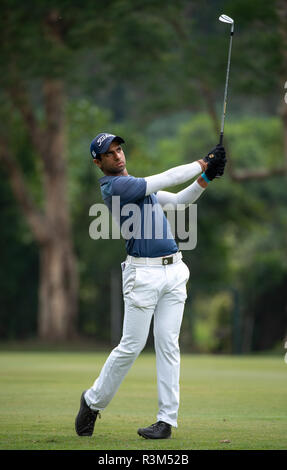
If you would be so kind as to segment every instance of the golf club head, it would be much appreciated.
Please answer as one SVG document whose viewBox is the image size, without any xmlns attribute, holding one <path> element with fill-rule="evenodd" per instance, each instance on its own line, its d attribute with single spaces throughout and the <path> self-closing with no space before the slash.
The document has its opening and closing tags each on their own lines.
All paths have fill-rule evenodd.
<svg viewBox="0 0 287 470">
<path fill-rule="evenodd" d="M 234 24 L 234 20 L 230 17 L 224 14 L 223 14 L 219 17 L 219 21 L 230 24 Z"/>
</svg>

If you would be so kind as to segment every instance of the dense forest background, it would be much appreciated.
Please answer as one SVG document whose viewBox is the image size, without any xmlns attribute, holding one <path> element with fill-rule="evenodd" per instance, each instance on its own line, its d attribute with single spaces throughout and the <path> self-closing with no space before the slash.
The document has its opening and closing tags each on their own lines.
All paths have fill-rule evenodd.
<svg viewBox="0 0 287 470">
<path fill-rule="evenodd" d="M 224 143 L 229 162 L 224 177 L 213 182 L 198 202 L 197 246 L 194 250 L 184 251 L 184 258 L 191 272 L 181 339 L 182 350 L 188 351 L 223 353 L 246 353 L 258 351 L 283 351 L 287 327 L 287 60 L 287 3 L 283 0 L 264 2 L 257 0 L 179 0 L 171 1 L 155 0 L 59 1 L 3 0 L 1 4 L 0 147 L 0 242 L 1 258 L 0 281 L 0 341 L 37 339 L 43 342 L 70 343 L 80 339 L 98 346 L 115 344 L 119 339 L 123 312 L 120 264 L 125 258 L 124 240 L 93 239 L 89 236 L 90 208 L 101 199 L 98 181 L 101 175 L 91 159 L 88 146 L 96 134 L 105 131 L 124 136 L 128 171 L 135 176 L 147 176 L 204 157 L 218 142 L 226 70 L 230 28 L 217 20 L 223 12 L 235 20 Z"/>
</svg>

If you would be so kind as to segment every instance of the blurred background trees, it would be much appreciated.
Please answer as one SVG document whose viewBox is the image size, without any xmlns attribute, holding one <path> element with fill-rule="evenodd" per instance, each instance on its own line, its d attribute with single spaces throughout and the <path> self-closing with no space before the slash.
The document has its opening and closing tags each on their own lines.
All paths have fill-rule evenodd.
<svg viewBox="0 0 287 470">
<path fill-rule="evenodd" d="M 225 132 L 225 145 L 228 152 L 229 164 L 224 178 L 212 184 L 198 202 L 198 242 L 195 250 L 183 252 L 191 273 L 189 291 L 181 337 L 182 348 L 188 351 L 231 353 L 269 350 L 283 347 L 287 321 L 287 220 L 286 216 L 287 106 L 284 99 L 287 76 L 286 45 L 287 4 L 282 0 L 269 2 L 177 0 L 173 2 L 128 0 L 92 1 L 38 1 L 2 0 L 1 31 L 1 105 L 0 156 L 1 246 L 0 336 L 2 340 L 36 338 L 47 340 L 70 341 L 76 337 L 91 338 L 95 345 L 117 343 L 123 308 L 120 290 L 120 263 L 125 257 L 124 240 L 94 240 L 89 237 L 90 207 L 101 200 L 98 182 L 100 175 L 89 154 L 89 144 L 93 137 L 103 130 L 121 135 L 126 139 L 125 149 L 129 173 L 138 176 L 145 176 L 203 157 L 218 141 L 220 116 L 223 97 L 229 35 L 229 28 L 217 21 L 222 12 L 236 19 Z"/>
</svg>

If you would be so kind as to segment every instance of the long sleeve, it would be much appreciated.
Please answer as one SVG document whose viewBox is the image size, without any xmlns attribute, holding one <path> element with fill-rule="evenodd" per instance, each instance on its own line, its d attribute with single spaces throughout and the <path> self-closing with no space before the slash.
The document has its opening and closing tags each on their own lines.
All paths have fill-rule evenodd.
<svg viewBox="0 0 287 470">
<path fill-rule="evenodd" d="M 156 175 L 149 176 L 144 178 L 147 184 L 146 187 L 146 191 L 145 195 L 149 195 L 155 192 L 159 191 L 164 188 L 178 185 L 186 182 L 198 175 L 202 171 L 202 167 L 198 161 L 191 162 L 193 163 L 178 166 Z"/>
<path fill-rule="evenodd" d="M 181 204 L 188 205 L 193 203 L 199 198 L 206 188 L 203 188 L 196 180 L 190 185 L 181 191 L 177 193 L 173 193 L 165 191 L 158 191 L 157 196 L 158 201 L 163 208 L 167 204 L 171 205 L 172 207 L 176 208 L 177 204 Z"/>
</svg>

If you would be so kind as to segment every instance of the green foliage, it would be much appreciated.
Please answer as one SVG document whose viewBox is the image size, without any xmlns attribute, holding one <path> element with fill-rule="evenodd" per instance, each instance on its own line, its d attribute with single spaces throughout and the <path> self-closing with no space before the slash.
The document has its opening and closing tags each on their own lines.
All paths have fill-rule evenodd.
<svg viewBox="0 0 287 470">
<path fill-rule="evenodd" d="M 194 320 L 194 328 L 193 333 L 194 335 L 195 347 L 202 352 L 224 353 L 228 354 L 233 352 L 232 343 L 232 316 L 234 307 L 231 293 L 222 291 L 209 298 L 207 295 L 207 299 L 202 296 L 194 303 L 193 307 L 197 317 Z"/>
<path fill-rule="evenodd" d="M 232 160 L 238 169 L 251 168 L 272 168 L 282 166 L 283 142 L 283 125 L 279 118 L 274 116 L 270 117 L 266 116 L 249 116 L 230 120 L 227 126 L 228 138 L 228 142 L 230 146 L 232 154 Z"/>
<path fill-rule="evenodd" d="M 109 131 L 123 136 L 126 140 L 125 148 L 129 172 L 136 176 L 146 176 L 202 157 L 219 141 L 212 121 L 206 111 L 210 105 L 220 117 L 227 60 L 228 30 L 216 20 L 223 11 L 236 19 L 225 134 L 236 170 L 282 166 L 283 130 L 277 111 L 283 99 L 283 88 L 280 78 L 282 63 L 281 42 L 274 2 L 238 0 L 211 1 L 115 0 L 103 2 L 71 0 L 54 1 L 42 0 L 36 1 L 3 0 L 1 4 L 0 32 L 1 52 L 0 103 L 1 131 L 10 141 L 12 150 L 22 168 L 31 193 L 39 206 L 43 206 L 41 162 L 32 146 L 22 117 L 11 105 L 11 95 L 17 91 L 19 82 L 27 89 L 34 113 L 41 127 L 45 125 L 42 97 L 43 80 L 52 77 L 60 78 L 66 85 L 68 188 L 80 280 L 80 306 L 79 331 L 107 340 L 109 336 L 110 281 L 111 270 L 125 258 L 124 240 L 93 240 L 89 237 L 90 205 L 101 201 L 98 180 L 102 175 L 93 163 L 89 151 L 90 140 L 100 131 Z M 270 347 L 283 336 L 285 316 L 284 291 L 286 284 L 286 180 L 282 178 L 234 183 L 226 176 L 212 184 L 198 202 L 198 240 L 196 251 L 183 253 L 192 273 L 189 289 L 190 297 L 187 304 L 185 339 L 187 346 L 222 351 L 230 350 L 232 328 L 230 324 L 234 306 L 227 307 L 227 288 L 232 286 L 240 292 L 241 333 L 243 342 L 263 349 L 258 341 L 261 323 L 268 332 L 268 322 L 261 318 L 272 318 L 273 332 L 266 344 Z M 26 335 L 35 332 L 37 293 L 37 248 L 15 203 L 3 171 L 1 191 L 1 255 L 2 259 L 1 286 L 1 336 L 6 337 Z M 222 323 L 229 333 L 220 343 L 214 334 Z M 253 324 L 252 339 L 247 341 L 245 321 Z"/>
<path fill-rule="evenodd" d="M 13 197 L 5 172 L 1 169 L 0 173 L 1 181 L 0 190 L 1 212 L 0 223 L 1 227 L 0 234 L 1 259 L 0 280 L 1 285 L 0 296 L 0 337 L 7 339 L 20 339 L 29 337 L 35 335 L 36 331 L 37 319 L 36 315 L 38 294 L 37 290 L 38 280 L 38 258 L 37 247 L 33 241 L 21 214 Z"/>
<path fill-rule="evenodd" d="M 0 257 L 1 261 L 0 278 L 1 287 L 0 296 L 0 337 L 6 339 L 25 338 L 36 335 L 37 325 L 38 285 L 38 247 L 33 239 L 32 235 L 12 193 L 5 169 L 0 165 L 0 205 L 1 209 L 0 220 Z M 2 124 L 2 132 L 6 134 L 11 143 L 11 147 L 18 162 L 23 171 L 28 189 L 41 208 L 43 201 L 42 187 L 40 175 L 41 171 L 41 166 L 39 161 L 36 157 L 19 116 L 8 104 L 6 100 L 2 100 L 0 110 L 0 117 Z"/>
<path fill-rule="evenodd" d="M 238 184 L 232 183 L 226 174 L 222 179 L 211 184 L 198 201 L 198 242 L 195 250 L 190 253 L 185 251 L 184 256 L 191 268 L 190 296 L 194 299 L 192 303 L 188 302 L 186 310 L 192 321 L 186 321 L 186 325 L 190 330 L 191 338 L 184 332 L 184 342 L 200 350 L 229 351 L 233 348 L 234 335 L 239 335 L 244 348 L 245 328 L 245 319 L 250 317 L 250 312 L 257 311 L 263 299 L 267 292 L 270 300 L 269 305 L 273 305 L 276 311 L 277 321 L 271 338 L 264 340 L 270 349 L 274 344 L 276 335 L 284 340 L 286 318 L 284 300 L 281 295 L 282 302 L 276 300 L 279 287 L 286 283 L 286 249 L 282 254 L 282 247 L 286 246 L 286 219 L 281 209 L 287 204 L 284 177 L 274 178 L 266 182 L 257 181 Z M 235 167 L 239 170 L 250 168 L 265 168 L 279 166 L 282 153 L 282 126 L 279 118 L 250 116 L 230 120 L 227 127 L 229 147 Z M 158 157 L 158 161 L 163 158 L 163 169 L 203 157 L 215 145 L 211 123 L 208 116 L 198 114 L 180 125 L 172 137 L 159 139 L 152 154 Z M 217 299 L 225 298 L 225 289 L 233 286 L 240 291 L 241 324 L 234 327 L 235 306 L 230 305 L 229 317 L 225 317 L 222 326 Z M 260 319 L 263 312 L 253 327 L 254 342 L 260 327 Z M 216 331 L 222 327 L 227 337 L 219 341 Z"/>
</svg>

